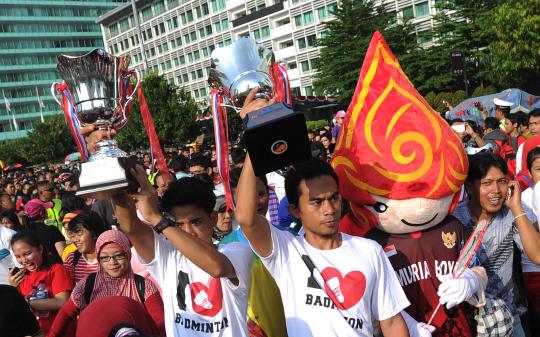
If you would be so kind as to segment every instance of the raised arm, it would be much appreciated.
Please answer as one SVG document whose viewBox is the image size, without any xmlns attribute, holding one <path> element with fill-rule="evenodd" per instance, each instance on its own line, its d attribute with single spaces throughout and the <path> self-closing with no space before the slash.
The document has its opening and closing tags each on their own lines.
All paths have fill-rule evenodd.
<svg viewBox="0 0 540 337">
<path fill-rule="evenodd" d="M 257 203 L 256 178 L 250 158 L 249 154 L 247 154 L 237 188 L 237 200 L 235 217 L 241 228 L 244 234 L 256 252 L 261 256 L 265 257 L 271 254 L 273 248 L 270 229 L 267 219 L 262 216 L 257 214 Z M 244 106 L 240 114 L 243 119 L 249 112 L 257 110 L 272 103 L 262 99 L 254 99 L 259 88 L 255 88 L 247 96 Z"/>
<path fill-rule="evenodd" d="M 521 193 L 518 181 L 510 181 L 509 186 L 512 190 L 512 195 L 510 199 L 506 201 L 506 206 L 509 207 L 514 217 L 516 226 L 518 230 L 525 254 L 534 264 L 540 264 L 540 235 L 529 219 L 521 203 Z"/>
<path fill-rule="evenodd" d="M 236 284 L 236 275 L 235 270 L 229 259 L 218 251 L 211 243 L 202 240 L 190 234 L 176 226 L 169 226 L 163 230 L 163 234 L 174 246 L 179 251 L 188 259 L 213 277 L 227 277 Z M 144 170 L 140 165 L 132 172 L 141 186 L 138 194 L 132 196 L 137 200 L 136 204 L 145 219 L 153 226 L 159 224 L 163 218 L 158 206 L 157 193 L 147 180 Z M 151 230 L 150 227 L 146 227 Z"/>
<path fill-rule="evenodd" d="M 154 258 L 154 235 L 151 228 L 146 225 L 139 220 L 136 214 L 136 209 L 134 200 L 129 196 L 125 194 L 120 194 L 112 197 L 112 204 L 116 217 L 121 229 L 126 235 L 134 247 L 140 257 L 146 262 L 151 262 Z"/>
<path fill-rule="evenodd" d="M 409 331 L 407 326 L 401 314 L 398 314 L 385 320 L 380 321 L 381 331 L 385 337 L 409 337 Z"/>
</svg>

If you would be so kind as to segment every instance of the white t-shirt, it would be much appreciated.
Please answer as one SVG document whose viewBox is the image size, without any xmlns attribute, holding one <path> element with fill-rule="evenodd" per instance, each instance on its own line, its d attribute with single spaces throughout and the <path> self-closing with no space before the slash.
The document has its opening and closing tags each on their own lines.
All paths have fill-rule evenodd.
<svg viewBox="0 0 540 337">
<path fill-rule="evenodd" d="M 533 206 L 533 188 L 528 188 L 522 192 L 521 197 L 522 205 L 528 216 L 530 221 L 534 224 L 537 220 L 536 211 Z M 521 250 L 521 260 L 522 272 L 540 272 L 540 265 L 534 264 L 525 254 L 523 250 Z"/>
<path fill-rule="evenodd" d="M 14 267 L 14 257 L 11 251 L 10 242 L 11 238 L 16 232 L 8 228 L 4 227 L 0 227 L 0 284 L 8 285 L 8 268 Z"/>
<path fill-rule="evenodd" d="M 145 263 L 139 255 L 139 261 L 145 266 L 161 287 L 164 306 L 164 310 L 166 333 L 168 337 L 210 336 L 215 337 L 227 337 L 248 336 L 246 320 L 247 298 L 250 281 L 250 275 L 252 252 L 245 244 L 237 243 L 232 243 L 219 248 L 220 252 L 228 258 L 234 267 L 239 283 L 236 287 L 228 278 L 213 278 L 189 260 L 166 239 L 154 233 L 155 255 L 153 262 Z"/>
<path fill-rule="evenodd" d="M 383 320 L 393 317 L 409 305 L 408 301 L 400 285 L 395 273 L 382 248 L 375 241 L 343 234 L 341 247 L 330 250 L 319 250 L 308 244 L 303 237 L 295 237 L 289 232 L 270 226 L 274 251 L 267 257 L 260 258 L 274 278 L 280 290 L 284 307 L 288 336 L 328 337 L 373 336 L 373 320 Z M 312 273 L 301 257 L 307 254 L 322 276 L 325 284 L 325 291 L 321 290 Z"/>
</svg>

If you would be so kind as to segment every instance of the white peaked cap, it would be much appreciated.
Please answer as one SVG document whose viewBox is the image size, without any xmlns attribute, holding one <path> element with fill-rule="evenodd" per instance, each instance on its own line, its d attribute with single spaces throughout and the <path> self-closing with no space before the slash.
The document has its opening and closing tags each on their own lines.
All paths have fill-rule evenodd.
<svg viewBox="0 0 540 337">
<path fill-rule="evenodd" d="M 511 102 L 510 102 L 497 98 L 494 98 L 493 101 L 495 105 L 505 107 L 510 107 L 514 104 Z"/>
</svg>

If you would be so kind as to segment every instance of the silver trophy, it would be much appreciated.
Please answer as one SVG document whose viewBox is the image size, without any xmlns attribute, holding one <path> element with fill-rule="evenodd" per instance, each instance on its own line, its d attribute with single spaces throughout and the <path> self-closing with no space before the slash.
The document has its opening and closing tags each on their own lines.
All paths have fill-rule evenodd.
<svg viewBox="0 0 540 337">
<path fill-rule="evenodd" d="M 63 108 L 68 115 L 70 107 L 74 110 L 78 123 L 81 127 L 92 123 L 96 128 L 105 131 L 113 129 L 119 131 L 128 121 L 127 107 L 133 97 L 127 92 L 134 74 L 137 82 L 131 92 L 135 92 L 139 84 L 140 75 L 137 70 L 128 70 L 130 56 L 117 57 L 108 53 L 102 49 L 96 49 L 91 52 L 81 56 L 58 55 L 57 70 L 64 82 L 56 82 L 52 84 L 51 91 L 54 98 Z M 98 198 L 100 194 L 106 196 L 119 190 L 127 188 L 131 180 L 127 166 L 129 161 L 127 153 L 120 149 L 114 139 L 107 137 L 97 142 L 95 151 L 81 167 L 80 188 L 76 195 L 92 195 Z M 68 100 L 69 106 L 64 106 Z"/>
<path fill-rule="evenodd" d="M 256 173 L 261 175 L 289 165 L 310 157 L 310 152 L 304 115 L 293 111 L 291 106 L 281 103 L 276 103 L 262 109 L 249 113 L 244 122 L 246 129 L 243 136 Z M 274 86 L 270 74 L 270 67 L 276 62 L 272 51 L 258 44 L 252 38 L 245 37 L 228 46 L 214 50 L 211 55 L 211 66 L 209 74 L 209 85 L 220 92 L 226 102 L 222 106 L 230 107 L 238 112 L 242 109 L 246 97 L 253 88 L 260 87 L 256 97 L 269 99 L 275 95 Z"/>
</svg>

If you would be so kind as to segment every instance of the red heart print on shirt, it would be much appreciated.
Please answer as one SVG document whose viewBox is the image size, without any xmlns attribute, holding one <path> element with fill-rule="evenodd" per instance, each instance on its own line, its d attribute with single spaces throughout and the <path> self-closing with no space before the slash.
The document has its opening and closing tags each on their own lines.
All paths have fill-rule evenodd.
<svg viewBox="0 0 540 337">
<path fill-rule="evenodd" d="M 197 313 L 204 316 L 213 317 L 221 311 L 223 297 L 220 278 L 212 278 L 208 287 L 200 282 L 195 282 L 191 284 L 191 298 L 193 310 Z"/>
<path fill-rule="evenodd" d="M 360 271 L 352 271 L 348 273 L 343 277 L 340 271 L 331 267 L 326 267 L 321 273 L 322 276 L 325 282 L 325 291 L 332 300 L 333 302 L 339 309 L 344 310 L 348 309 L 357 304 L 363 297 L 366 287 L 366 279 L 364 274 Z"/>
</svg>

